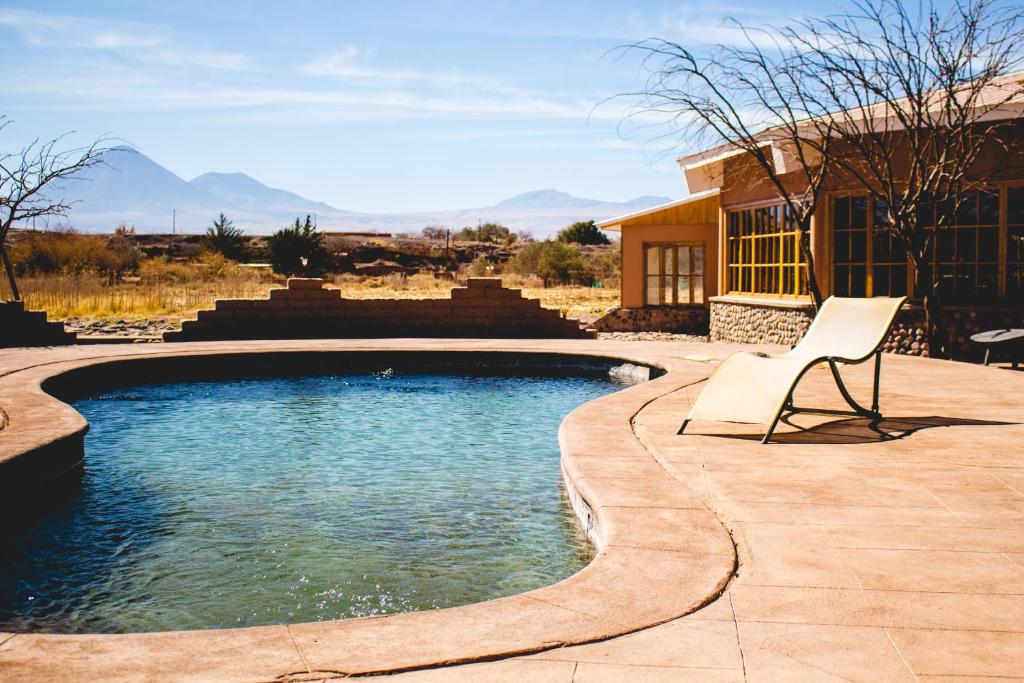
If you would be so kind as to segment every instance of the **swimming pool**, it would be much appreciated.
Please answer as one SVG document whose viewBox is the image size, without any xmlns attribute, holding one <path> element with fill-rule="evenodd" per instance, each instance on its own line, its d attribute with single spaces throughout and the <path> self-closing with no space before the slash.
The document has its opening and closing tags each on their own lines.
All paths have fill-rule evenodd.
<svg viewBox="0 0 1024 683">
<path fill-rule="evenodd" d="M 91 423 L 81 481 L 62 501 L 5 532 L 0 567 L 0 629 L 21 631 L 122 632 L 222 627 L 321 620 L 455 606 L 538 588 L 574 573 L 590 560 L 590 547 L 578 531 L 563 498 L 558 470 L 557 425 L 573 407 L 623 386 L 599 374 L 532 376 L 491 368 L 469 373 L 382 369 L 378 371 L 149 384 L 106 391 L 73 403 Z"/>
</svg>

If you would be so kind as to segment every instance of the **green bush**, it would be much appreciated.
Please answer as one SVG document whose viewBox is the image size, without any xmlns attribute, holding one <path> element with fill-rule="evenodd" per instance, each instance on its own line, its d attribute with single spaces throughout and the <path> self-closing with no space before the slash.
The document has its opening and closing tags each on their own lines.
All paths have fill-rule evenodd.
<svg viewBox="0 0 1024 683">
<path fill-rule="evenodd" d="M 479 255 L 471 263 L 469 267 L 469 274 L 474 277 L 485 277 L 497 274 L 499 271 L 496 263 L 483 255 Z"/>
<path fill-rule="evenodd" d="M 557 241 L 547 240 L 541 242 L 532 242 L 525 245 L 506 265 L 506 271 L 526 276 L 535 275 L 543 279 L 546 286 L 552 284 L 577 284 L 589 286 L 594 282 L 594 269 L 577 246 Z"/>
<path fill-rule="evenodd" d="M 455 235 L 455 239 L 459 241 L 470 241 L 485 242 L 501 244 L 511 244 L 515 242 L 518 237 L 508 229 L 510 228 L 494 223 L 487 222 L 482 224 L 475 228 L 468 226 L 464 227 Z"/>
<path fill-rule="evenodd" d="M 237 261 L 243 260 L 246 256 L 246 244 L 247 240 L 244 231 L 234 226 L 232 221 L 226 218 L 223 212 L 219 216 L 207 230 L 201 241 L 202 246 L 209 251 L 220 254 L 229 259 Z"/>
<path fill-rule="evenodd" d="M 268 258 L 275 272 L 285 275 L 309 275 L 320 274 L 326 266 L 329 255 L 324 245 L 325 235 L 318 230 L 307 214 L 304 224 L 297 218 L 294 225 L 281 229 L 269 237 L 267 241 Z"/>
<path fill-rule="evenodd" d="M 560 242 L 588 245 L 603 245 L 610 244 L 608 237 L 598 228 L 593 220 L 577 222 L 559 232 L 557 238 Z"/>
</svg>

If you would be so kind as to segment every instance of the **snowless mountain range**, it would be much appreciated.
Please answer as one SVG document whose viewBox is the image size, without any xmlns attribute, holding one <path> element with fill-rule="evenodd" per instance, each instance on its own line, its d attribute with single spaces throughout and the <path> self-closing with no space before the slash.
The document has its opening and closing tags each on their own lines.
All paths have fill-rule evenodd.
<svg viewBox="0 0 1024 683">
<path fill-rule="evenodd" d="M 102 163 L 89 168 L 66 181 L 56 192 L 74 203 L 67 222 L 81 232 L 110 232 L 121 223 L 133 227 L 140 233 L 170 233 L 173 220 L 179 233 L 202 233 L 222 211 L 249 234 L 267 234 L 295 221 L 296 217 L 314 214 L 322 231 L 419 232 L 426 225 L 443 225 L 456 229 L 482 221 L 495 221 L 516 230 L 528 230 L 538 237 L 546 237 L 577 220 L 600 220 L 669 202 L 668 197 L 644 196 L 620 203 L 580 198 L 550 189 L 527 192 L 487 207 L 446 211 L 376 214 L 343 210 L 279 189 L 271 188 L 242 173 L 205 173 L 188 182 L 131 147 L 121 146 L 105 152 Z"/>
</svg>

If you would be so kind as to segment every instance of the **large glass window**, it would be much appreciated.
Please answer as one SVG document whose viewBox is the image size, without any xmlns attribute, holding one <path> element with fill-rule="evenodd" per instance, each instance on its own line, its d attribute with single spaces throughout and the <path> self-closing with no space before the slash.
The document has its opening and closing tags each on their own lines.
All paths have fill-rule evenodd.
<svg viewBox="0 0 1024 683">
<path fill-rule="evenodd" d="M 889 230 L 887 204 L 879 197 L 855 196 L 832 199 L 833 247 L 833 291 L 838 296 L 901 296 L 912 290 L 912 276 L 906 250 Z M 925 266 L 937 274 L 940 290 L 944 301 L 951 304 L 993 301 L 999 296 L 999 192 L 968 191 L 953 227 L 943 228 L 936 236 L 933 250 Z M 919 212 L 919 226 L 926 229 L 935 227 L 937 207 L 931 206 Z M 1020 235 L 1024 236 L 1024 205 L 1020 210 Z M 1024 191 L 1019 200 L 1024 204 Z"/>
<path fill-rule="evenodd" d="M 671 306 L 704 305 L 704 244 L 668 243 L 650 243 L 644 245 L 645 279 L 645 304 L 649 306 Z"/>
<path fill-rule="evenodd" d="M 1006 300 L 1018 302 L 1024 300 L 1024 187 L 1013 187 L 1007 189 L 1007 234 L 1006 257 Z"/>
<path fill-rule="evenodd" d="M 934 269 L 943 301 L 950 304 L 988 302 L 998 299 L 999 257 L 999 192 L 972 191 L 967 193 L 953 225 L 939 230 L 934 240 L 929 266 Z M 919 217 L 919 227 L 935 226 L 936 211 L 942 207 L 934 207 L 922 212 Z"/>
<path fill-rule="evenodd" d="M 727 215 L 727 288 L 730 293 L 788 296 L 800 296 L 808 294 L 806 275 L 798 246 L 798 227 L 794 218 L 783 204 L 759 208 L 731 211 Z"/>
<path fill-rule="evenodd" d="M 833 291 L 838 296 L 901 296 L 906 294 L 908 286 L 908 269 L 906 252 L 901 243 L 888 230 L 887 206 L 882 199 L 863 196 L 833 198 L 832 209 Z"/>
</svg>

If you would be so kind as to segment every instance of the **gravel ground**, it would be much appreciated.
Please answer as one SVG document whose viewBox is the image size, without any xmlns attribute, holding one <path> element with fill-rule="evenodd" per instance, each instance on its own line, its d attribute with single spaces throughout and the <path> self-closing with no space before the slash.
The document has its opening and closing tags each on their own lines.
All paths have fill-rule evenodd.
<svg viewBox="0 0 1024 683">
<path fill-rule="evenodd" d="M 67 331 L 76 333 L 81 336 L 157 337 L 159 337 L 166 331 L 172 331 L 180 328 L 180 321 L 176 319 L 160 319 L 122 318 L 106 319 L 68 318 L 63 321 Z"/>
<path fill-rule="evenodd" d="M 692 342 L 708 342 L 709 338 L 705 335 L 698 335 L 682 334 L 663 332 L 600 332 L 597 339 L 607 339 L 623 341 L 669 341 Z"/>
<path fill-rule="evenodd" d="M 81 318 L 69 318 L 64 321 L 66 330 L 82 336 L 154 337 L 159 338 L 165 331 L 172 331 L 180 328 L 180 320 L 176 318 L 156 318 L 152 319 L 132 318 L 99 319 Z M 665 332 L 598 332 L 598 338 L 625 341 L 667 341 L 708 342 L 708 336 L 669 333 Z"/>
</svg>

